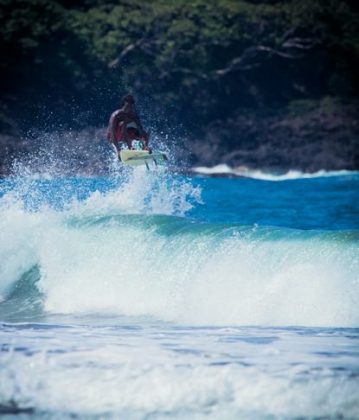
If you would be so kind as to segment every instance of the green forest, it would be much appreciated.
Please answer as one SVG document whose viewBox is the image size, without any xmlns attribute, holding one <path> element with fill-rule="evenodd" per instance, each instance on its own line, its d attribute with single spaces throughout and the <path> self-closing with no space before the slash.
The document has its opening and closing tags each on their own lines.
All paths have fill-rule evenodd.
<svg viewBox="0 0 359 420">
<path fill-rule="evenodd" d="M 301 166 L 311 170 L 321 166 L 359 168 L 358 138 L 359 56 L 359 6 L 356 0 L 164 0 L 73 1 L 67 0 L 0 0 L 1 59 L 0 64 L 1 93 L 0 110 L 1 154 L 15 153 L 29 129 L 47 126 L 77 130 L 105 125 L 109 115 L 119 104 L 121 96 L 128 92 L 133 93 L 147 116 L 161 124 L 178 127 L 191 146 L 194 162 L 213 163 L 214 153 L 228 163 L 275 167 Z M 314 154 L 321 157 L 314 161 L 309 158 Z"/>
</svg>

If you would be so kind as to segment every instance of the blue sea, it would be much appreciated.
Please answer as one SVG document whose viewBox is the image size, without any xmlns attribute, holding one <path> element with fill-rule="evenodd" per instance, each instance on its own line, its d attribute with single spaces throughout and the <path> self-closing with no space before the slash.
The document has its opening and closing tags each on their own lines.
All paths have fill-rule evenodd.
<svg viewBox="0 0 359 420">
<path fill-rule="evenodd" d="M 336 172 L 265 174 L 259 171 L 240 173 L 202 168 L 186 175 L 160 168 L 115 169 L 107 177 L 85 177 L 23 172 L 0 181 L 0 413 L 5 418 L 170 419 L 246 419 L 359 418 L 359 173 L 343 171 Z"/>
</svg>

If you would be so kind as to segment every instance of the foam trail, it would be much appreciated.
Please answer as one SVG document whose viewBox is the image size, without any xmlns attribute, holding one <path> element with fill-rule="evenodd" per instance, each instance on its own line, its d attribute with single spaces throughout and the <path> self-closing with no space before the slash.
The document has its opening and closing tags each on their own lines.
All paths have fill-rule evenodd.
<svg viewBox="0 0 359 420">
<path fill-rule="evenodd" d="M 282 174 L 278 174 L 267 172 L 260 170 L 253 170 L 246 168 L 233 168 L 225 164 L 221 164 L 211 167 L 194 167 L 193 171 L 200 174 L 209 175 L 230 175 L 269 181 L 282 181 L 300 179 L 306 179 L 327 177 L 348 176 L 358 174 L 358 171 L 341 170 L 333 171 L 320 170 L 312 173 L 308 173 L 296 170 L 290 170 L 287 172 Z"/>
<path fill-rule="evenodd" d="M 357 418 L 359 410 L 357 397 L 358 383 L 354 375 L 339 378 L 329 373 L 317 375 L 297 363 L 288 364 L 285 368 L 286 375 L 280 374 L 271 375 L 265 372 L 263 361 L 244 369 L 240 363 L 210 365 L 184 352 L 172 357 L 164 345 L 155 347 L 156 340 L 145 337 L 136 340 L 126 335 L 121 336 L 121 345 L 115 345 L 119 331 L 110 336 L 107 331 L 104 346 L 104 337 L 96 337 L 93 332 L 79 330 L 75 338 L 82 340 L 75 351 L 65 351 L 60 355 L 53 353 L 34 352 L 29 363 L 29 356 L 18 354 L 0 361 L 3 379 L 0 383 L 0 402 L 16 402 L 19 407 L 35 407 L 46 413 L 45 417 L 71 418 L 76 417 L 110 417 L 136 419 L 151 417 L 158 419 L 188 419 L 223 418 L 227 419 L 250 418 L 258 419 L 267 418 Z M 193 331 L 187 331 L 182 338 L 186 347 L 179 349 L 194 348 L 200 353 L 204 350 L 203 337 L 186 338 L 193 335 Z M 233 355 L 234 347 L 241 349 L 241 343 L 222 343 L 221 354 L 228 354 L 228 346 Z M 59 339 L 45 335 L 55 349 Z M 212 341 L 207 340 L 214 348 L 218 348 L 219 335 Z M 302 336 L 306 350 L 316 350 Z M 74 345 L 69 336 L 63 335 L 66 345 Z M 273 358 L 273 354 L 264 354 L 273 362 L 278 363 L 278 358 Z M 167 344 L 166 331 L 159 330 L 166 338 L 161 344 Z M 89 351 L 88 341 L 96 344 Z M 249 351 L 256 355 L 256 349 L 253 345 Z M 213 360 L 222 360 L 211 353 Z M 300 354 L 301 348 L 297 348 L 295 355 Z M 287 339 L 284 333 L 281 341 Z M 129 344 L 124 347 L 122 340 Z M 292 404 L 297 400 L 301 404 Z M 47 332 L 41 331 L 43 337 Z"/>
</svg>

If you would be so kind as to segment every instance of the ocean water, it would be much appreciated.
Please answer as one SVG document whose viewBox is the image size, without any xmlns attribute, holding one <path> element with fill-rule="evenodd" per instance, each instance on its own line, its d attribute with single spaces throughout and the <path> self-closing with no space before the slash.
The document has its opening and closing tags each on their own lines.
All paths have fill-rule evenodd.
<svg viewBox="0 0 359 420">
<path fill-rule="evenodd" d="M 214 170 L 200 168 L 197 175 L 179 175 L 160 168 L 149 172 L 140 169 L 115 172 L 111 176 L 94 178 L 20 174 L 0 181 L 0 412 L 4 418 L 73 418 L 188 419 L 359 418 L 359 174 L 352 172 L 274 175 L 257 172 L 232 174 L 241 177 L 229 178 L 204 176 Z"/>
</svg>

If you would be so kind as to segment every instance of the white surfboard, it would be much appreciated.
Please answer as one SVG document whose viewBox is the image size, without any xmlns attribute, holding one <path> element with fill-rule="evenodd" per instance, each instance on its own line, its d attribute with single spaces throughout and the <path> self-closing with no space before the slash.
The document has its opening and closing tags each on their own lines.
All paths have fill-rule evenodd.
<svg viewBox="0 0 359 420">
<path fill-rule="evenodd" d="M 127 165 L 134 166 L 146 165 L 148 167 L 148 163 L 153 163 L 156 165 L 161 165 L 165 164 L 168 159 L 165 153 L 157 151 L 150 152 L 146 150 L 120 150 L 120 158 L 123 163 Z"/>
</svg>

